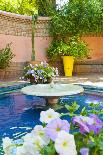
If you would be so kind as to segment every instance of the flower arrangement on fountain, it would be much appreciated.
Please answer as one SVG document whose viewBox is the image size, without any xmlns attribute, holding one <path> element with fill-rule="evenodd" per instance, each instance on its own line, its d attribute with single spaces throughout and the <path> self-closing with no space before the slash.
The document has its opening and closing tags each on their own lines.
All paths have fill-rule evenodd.
<svg viewBox="0 0 103 155">
<path fill-rule="evenodd" d="M 51 67 L 48 63 L 44 61 L 44 62 L 39 63 L 41 64 L 36 64 L 34 65 L 30 64 L 24 68 L 24 79 L 29 79 L 31 83 L 50 83 L 53 77 L 59 76 L 58 75 L 58 68 Z"/>
<path fill-rule="evenodd" d="M 92 109 L 88 111 L 84 108 L 80 111 L 80 114 L 75 114 L 75 113 L 79 108 L 79 106 L 75 103 L 73 103 L 72 106 L 66 105 L 67 111 L 68 109 L 67 113 L 60 113 L 56 112 L 52 109 L 51 108 L 46 111 L 42 111 L 40 114 L 40 120 L 42 123 L 42 125 L 36 125 L 32 131 L 20 139 L 16 140 L 8 139 L 10 138 L 6 137 L 3 140 L 3 148 L 5 155 L 78 155 L 103 155 L 103 123 L 99 117 L 98 114 L 103 114 L 103 110 L 96 110 L 95 105 L 91 105 Z M 70 119 L 70 121 L 68 121 L 62 118 L 66 115 L 68 115 Z"/>
</svg>

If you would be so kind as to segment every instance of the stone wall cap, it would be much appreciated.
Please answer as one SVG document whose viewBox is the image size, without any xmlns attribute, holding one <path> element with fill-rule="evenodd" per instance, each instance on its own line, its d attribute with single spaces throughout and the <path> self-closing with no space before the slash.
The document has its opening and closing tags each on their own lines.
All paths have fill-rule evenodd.
<svg viewBox="0 0 103 155">
<path fill-rule="evenodd" d="M 31 20 L 31 16 L 22 15 L 13 13 L 0 10 L 0 14 L 6 16 L 12 17 L 15 18 L 13 17 L 23 19 Z"/>
<path fill-rule="evenodd" d="M 103 65 L 103 60 L 97 60 L 89 59 L 91 60 L 87 59 L 89 60 L 80 60 L 75 62 L 75 64 L 80 65 Z"/>
<path fill-rule="evenodd" d="M 27 20 L 32 20 L 32 17 L 30 16 L 18 14 L 13 13 L 0 10 L 0 14 L 2 15 L 11 17 L 16 18 Z M 39 16 L 38 19 L 38 20 L 42 20 L 44 21 L 47 20 L 45 21 L 50 20 L 50 17 L 43 17 Z"/>
</svg>

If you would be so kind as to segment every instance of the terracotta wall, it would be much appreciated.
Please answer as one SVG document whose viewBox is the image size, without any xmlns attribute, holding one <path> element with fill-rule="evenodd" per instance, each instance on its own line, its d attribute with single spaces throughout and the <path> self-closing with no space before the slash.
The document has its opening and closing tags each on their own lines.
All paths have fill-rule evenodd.
<svg viewBox="0 0 103 155">
<path fill-rule="evenodd" d="M 12 42 L 12 50 L 15 55 L 15 56 L 12 61 L 15 62 L 22 62 L 29 61 L 31 58 L 31 50 L 32 52 L 31 43 L 32 25 L 31 17 L 26 16 L 22 15 L 18 15 L 11 13 L 0 11 L 0 49 L 4 48 L 8 42 L 9 43 Z M 35 31 L 35 44 L 36 60 L 46 60 L 46 50 L 49 45 L 51 41 L 51 37 L 49 35 L 49 28 L 50 18 L 46 17 L 39 17 L 37 23 Z M 103 37 L 99 37 L 95 36 L 94 37 L 90 36 L 91 37 L 83 37 L 83 41 L 84 40 L 88 43 L 89 47 L 91 50 L 91 55 L 93 60 L 102 60 L 103 58 Z"/>
<path fill-rule="evenodd" d="M 103 37 L 97 37 L 99 36 L 91 37 L 93 36 L 89 37 L 83 37 L 83 40 L 87 42 L 88 45 L 91 50 L 91 58 L 94 60 L 103 60 Z"/>
<path fill-rule="evenodd" d="M 14 62 L 21 62 L 30 61 L 31 57 L 32 46 L 31 45 L 31 38 L 29 37 L 20 36 L 16 36 L 8 35 L 0 34 L 0 49 L 4 48 L 8 42 L 9 43 L 12 42 L 11 48 L 13 52 L 15 55 L 15 57 L 11 60 Z M 35 37 L 35 44 L 36 60 L 37 60 L 41 61 L 46 60 L 46 52 L 45 52 L 51 41 L 51 38 L 49 37 Z"/>
<path fill-rule="evenodd" d="M 11 45 L 12 50 L 15 55 L 15 56 L 12 61 L 15 62 L 23 62 L 28 61 L 31 59 L 32 43 L 31 45 L 32 27 L 32 22 L 31 17 L 27 16 L 4 12 L 5 11 L 0 11 L 0 49 L 1 49 L 5 47 L 7 43 L 11 43 L 12 41 L 12 47 Z M 50 18 L 46 17 L 38 17 L 38 19 L 35 30 L 35 52 L 36 60 L 42 60 L 40 61 L 46 60 L 46 52 L 45 52 L 49 45 L 51 41 L 51 37 L 49 35 L 49 26 Z"/>
</svg>

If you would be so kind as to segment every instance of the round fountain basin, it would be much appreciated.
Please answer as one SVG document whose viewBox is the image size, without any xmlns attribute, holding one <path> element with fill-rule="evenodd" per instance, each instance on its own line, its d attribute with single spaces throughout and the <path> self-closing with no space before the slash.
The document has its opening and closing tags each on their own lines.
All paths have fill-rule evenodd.
<svg viewBox="0 0 103 155">
<path fill-rule="evenodd" d="M 23 88 L 22 89 L 21 91 L 25 94 L 29 95 L 33 95 L 43 97 L 54 97 L 58 96 L 57 97 L 69 95 L 72 95 L 80 93 L 84 91 L 83 87 L 77 85 L 69 84 L 52 84 L 54 85 L 50 84 L 39 84 L 35 85 L 27 86 Z"/>
</svg>

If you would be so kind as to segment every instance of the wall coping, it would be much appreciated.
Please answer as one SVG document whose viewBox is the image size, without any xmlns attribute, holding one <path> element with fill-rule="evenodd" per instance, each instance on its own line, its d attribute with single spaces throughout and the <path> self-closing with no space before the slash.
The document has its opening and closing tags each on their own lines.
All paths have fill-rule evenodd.
<svg viewBox="0 0 103 155">
<path fill-rule="evenodd" d="M 21 19 L 28 20 L 32 20 L 32 17 L 30 16 L 17 14 L 13 13 L 0 10 L 0 15 L 2 15 L 13 18 Z M 50 17 L 43 17 L 39 16 L 38 19 L 38 20 L 43 21 L 49 21 L 50 19 Z"/>
<path fill-rule="evenodd" d="M 74 63 L 77 65 L 103 65 L 103 60 L 98 60 L 100 59 L 97 60 L 89 59 L 87 60 L 78 60 Z"/>
</svg>

